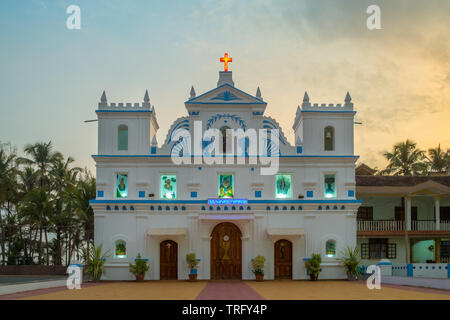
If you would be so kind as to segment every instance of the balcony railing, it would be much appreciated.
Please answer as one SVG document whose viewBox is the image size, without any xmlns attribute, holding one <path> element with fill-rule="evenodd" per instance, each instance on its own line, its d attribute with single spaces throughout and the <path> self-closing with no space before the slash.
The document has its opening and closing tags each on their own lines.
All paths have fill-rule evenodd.
<svg viewBox="0 0 450 320">
<path fill-rule="evenodd" d="M 396 220 L 359 220 L 357 221 L 358 225 L 358 231 L 399 231 L 404 230 L 404 225 L 405 227 L 404 221 Z"/>
<path fill-rule="evenodd" d="M 358 220 L 357 225 L 358 231 L 405 231 L 405 222 L 401 220 Z M 435 220 L 411 220 L 411 230 L 416 231 L 436 231 L 436 224 Z M 440 230 L 450 231 L 450 220 L 440 220 Z"/>
</svg>

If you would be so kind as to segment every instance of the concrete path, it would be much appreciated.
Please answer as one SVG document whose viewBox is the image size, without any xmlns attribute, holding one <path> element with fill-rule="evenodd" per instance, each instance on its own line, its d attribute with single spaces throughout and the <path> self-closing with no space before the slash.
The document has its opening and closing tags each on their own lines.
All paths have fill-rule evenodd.
<svg viewBox="0 0 450 320">
<path fill-rule="evenodd" d="M 196 298 L 196 300 L 264 300 L 254 289 L 249 286 L 244 282 L 240 281 L 212 281 L 207 283 L 206 287 L 204 288 Z"/>
</svg>

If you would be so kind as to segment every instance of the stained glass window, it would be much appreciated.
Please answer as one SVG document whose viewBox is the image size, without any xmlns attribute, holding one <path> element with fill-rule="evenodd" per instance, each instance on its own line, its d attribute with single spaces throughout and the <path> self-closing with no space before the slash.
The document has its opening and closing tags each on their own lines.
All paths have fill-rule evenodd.
<svg viewBox="0 0 450 320">
<path fill-rule="evenodd" d="M 283 174 L 279 174 L 281 175 L 276 175 L 276 198 L 292 198 L 292 182 L 291 175 Z"/>
<path fill-rule="evenodd" d="M 234 194 L 234 176 L 231 174 L 221 174 L 219 175 L 218 188 L 218 194 L 219 198 L 233 198 Z"/>
<path fill-rule="evenodd" d="M 325 175 L 324 180 L 324 192 L 325 198 L 332 198 L 336 197 L 336 196 L 335 175 L 334 175 L 328 174 L 330 175 Z"/>
<path fill-rule="evenodd" d="M 118 150 L 128 150 L 128 127 L 125 125 L 120 125 L 118 128 Z"/>
<path fill-rule="evenodd" d="M 326 243 L 326 251 L 325 253 L 327 257 L 335 257 L 336 255 L 336 242 L 333 240 L 328 240 Z"/>
<path fill-rule="evenodd" d="M 160 195 L 161 199 L 176 199 L 177 191 L 177 180 L 176 175 L 161 175 L 160 184 Z"/>
<path fill-rule="evenodd" d="M 326 151 L 330 151 L 334 150 L 334 128 L 329 126 L 324 129 L 324 150 Z"/>
<path fill-rule="evenodd" d="M 115 258 L 126 258 L 126 242 L 122 240 L 119 240 L 115 242 Z"/>
<path fill-rule="evenodd" d="M 128 178 L 127 174 L 117 174 L 116 187 L 116 197 L 119 198 L 124 198 L 128 197 Z"/>
</svg>

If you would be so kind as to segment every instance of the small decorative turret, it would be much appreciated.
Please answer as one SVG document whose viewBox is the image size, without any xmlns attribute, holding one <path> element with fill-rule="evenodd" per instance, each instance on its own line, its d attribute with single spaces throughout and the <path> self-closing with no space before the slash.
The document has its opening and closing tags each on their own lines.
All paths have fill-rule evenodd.
<svg viewBox="0 0 450 320">
<path fill-rule="evenodd" d="M 148 91 L 147 89 L 145 92 L 144 98 L 144 102 L 146 103 L 149 103 L 150 101 Z"/>
<path fill-rule="evenodd" d="M 107 102 L 107 100 L 105 90 L 104 90 L 102 94 L 100 102 L 103 104 L 106 104 Z"/>
<path fill-rule="evenodd" d="M 190 99 L 192 99 L 196 97 L 196 93 L 193 86 L 192 85 L 190 92 Z"/>
<path fill-rule="evenodd" d="M 156 135 L 154 135 L 151 142 L 151 146 L 157 146 L 157 140 Z"/>
<path fill-rule="evenodd" d="M 345 97 L 345 102 L 348 103 L 352 101 L 350 100 L 352 100 L 350 95 L 348 91 Z"/>
<path fill-rule="evenodd" d="M 257 98 L 262 99 L 261 94 L 261 92 L 259 86 L 257 87 L 256 96 Z"/>
<path fill-rule="evenodd" d="M 303 102 L 309 102 L 309 97 L 307 91 L 305 91 L 304 95 Z"/>
</svg>

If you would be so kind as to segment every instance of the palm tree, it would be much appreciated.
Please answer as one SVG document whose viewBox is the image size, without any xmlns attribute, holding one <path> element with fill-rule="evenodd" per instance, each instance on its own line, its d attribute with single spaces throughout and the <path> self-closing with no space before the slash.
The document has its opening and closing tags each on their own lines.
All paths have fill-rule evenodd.
<svg viewBox="0 0 450 320">
<path fill-rule="evenodd" d="M 53 146 L 50 140 L 48 143 L 41 142 L 33 144 L 29 144 L 25 146 L 24 151 L 31 158 L 20 158 L 21 162 L 29 165 L 33 165 L 37 167 L 38 171 L 38 176 L 39 186 L 42 187 L 44 186 L 49 187 L 49 183 L 50 183 L 48 174 L 50 169 L 52 165 L 63 158 L 62 153 L 53 151 Z"/>
<path fill-rule="evenodd" d="M 404 175 L 423 175 L 427 173 L 427 165 L 425 161 L 426 157 L 424 152 L 416 147 L 416 143 L 408 139 L 404 142 L 401 142 L 394 145 L 392 152 L 384 152 L 383 155 L 389 162 L 388 166 L 379 173 L 381 174 Z"/>
<path fill-rule="evenodd" d="M 90 205 L 89 201 L 95 198 L 96 188 L 96 182 L 95 178 L 91 176 L 89 172 L 85 168 L 83 177 L 78 181 L 76 188 L 72 191 L 74 208 L 77 215 L 79 221 L 82 226 L 84 234 L 84 240 L 86 241 L 87 249 L 87 253 L 89 256 L 90 246 L 92 244 L 94 233 L 94 211 Z"/>
<path fill-rule="evenodd" d="M 12 207 L 17 199 L 16 189 L 17 175 L 18 172 L 16 160 L 17 160 L 15 149 L 9 144 L 0 144 L 0 234 L 1 232 L 0 241 L 0 245 L 2 252 L 2 264 L 6 263 L 5 249 L 6 245 L 6 226 L 4 223 L 2 213 L 2 209 L 6 208 L 7 218 L 11 213 Z"/>
<path fill-rule="evenodd" d="M 428 149 L 428 151 L 429 157 L 427 157 L 427 161 L 429 165 L 432 172 L 441 173 L 445 173 L 448 169 L 450 166 L 450 149 L 445 152 L 441 148 L 439 143 L 438 147 Z"/>
<path fill-rule="evenodd" d="M 43 233 L 44 231 L 46 246 L 46 263 L 49 263 L 48 234 L 48 229 L 50 226 L 50 220 L 49 218 L 54 210 L 53 206 L 53 202 L 50 197 L 50 194 L 43 188 L 45 187 L 40 187 L 29 192 L 25 197 L 21 203 L 20 208 L 20 212 L 27 217 L 27 220 L 31 225 L 38 226 L 39 230 L 39 237 L 38 260 L 39 264 L 43 263 L 42 262 L 43 238 Z"/>
</svg>

